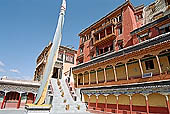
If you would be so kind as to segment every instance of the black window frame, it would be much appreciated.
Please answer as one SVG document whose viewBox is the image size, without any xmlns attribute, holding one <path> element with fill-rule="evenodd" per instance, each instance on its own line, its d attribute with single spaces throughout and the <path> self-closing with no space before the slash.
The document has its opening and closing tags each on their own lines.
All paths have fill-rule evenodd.
<svg viewBox="0 0 170 114">
<path fill-rule="evenodd" d="M 170 56 L 168 56 L 169 66 L 170 64 Z"/>
<path fill-rule="evenodd" d="M 123 33 L 123 29 L 121 25 L 119 28 L 118 26 L 118 35 L 121 35 Z"/>
<path fill-rule="evenodd" d="M 152 60 L 149 60 L 145 61 L 145 66 L 146 70 L 151 70 L 155 69 L 154 61 Z"/>
</svg>

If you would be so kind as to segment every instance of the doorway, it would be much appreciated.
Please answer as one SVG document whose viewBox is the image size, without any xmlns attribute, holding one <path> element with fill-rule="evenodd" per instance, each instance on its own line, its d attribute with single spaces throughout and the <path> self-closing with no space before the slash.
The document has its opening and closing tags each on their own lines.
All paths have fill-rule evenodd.
<svg viewBox="0 0 170 114">
<path fill-rule="evenodd" d="M 63 69 L 59 68 L 54 67 L 53 72 L 52 78 L 59 79 L 63 78 L 62 77 L 62 70 Z"/>
</svg>

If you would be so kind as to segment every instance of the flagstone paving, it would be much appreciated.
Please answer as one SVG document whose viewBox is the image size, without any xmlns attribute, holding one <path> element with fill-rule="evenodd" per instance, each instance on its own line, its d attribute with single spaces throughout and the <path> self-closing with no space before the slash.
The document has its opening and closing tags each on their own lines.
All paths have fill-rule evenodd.
<svg viewBox="0 0 170 114">
<path fill-rule="evenodd" d="M 26 110 L 23 109 L 3 109 L 3 110 L 0 110 L 0 114 L 26 114 Z M 69 114 L 90 114 L 89 112 L 84 112 L 84 113 L 69 113 Z M 55 113 L 55 114 L 68 114 L 68 113 Z M 92 113 L 91 114 L 92 114 Z"/>
<path fill-rule="evenodd" d="M 23 109 L 2 109 L 4 110 L 0 110 L 0 114 L 26 114 L 25 110 Z"/>
</svg>

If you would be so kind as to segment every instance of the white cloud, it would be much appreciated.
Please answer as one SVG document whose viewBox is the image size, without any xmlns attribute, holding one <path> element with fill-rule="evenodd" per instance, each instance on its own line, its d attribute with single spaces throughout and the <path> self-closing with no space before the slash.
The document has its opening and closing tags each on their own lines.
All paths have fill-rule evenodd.
<svg viewBox="0 0 170 114">
<path fill-rule="evenodd" d="M 0 66 L 5 66 L 5 65 L 1 60 L 0 62 Z"/>
<path fill-rule="evenodd" d="M 19 74 L 21 72 L 17 69 L 10 69 L 10 72 L 18 73 Z"/>
<path fill-rule="evenodd" d="M 6 72 L 4 69 L 0 68 L 0 72 L 2 73 Z"/>
</svg>

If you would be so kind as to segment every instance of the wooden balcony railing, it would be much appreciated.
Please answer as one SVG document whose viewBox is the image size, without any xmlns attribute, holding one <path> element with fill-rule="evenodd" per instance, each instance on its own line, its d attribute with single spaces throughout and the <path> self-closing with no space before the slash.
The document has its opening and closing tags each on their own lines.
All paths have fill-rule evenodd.
<svg viewBox="0 0 170 114">
<path fill-rule="evenodd" d="M 82 52 L 77 58 L 77 60 L 80 59 L 84 58 L 84 54 Z"/>
<path fill-rule="evenodd" d="M 100 39 L 95 41 L 94 44 L 95 46 L 104 44 L 105 43 L 109 41 L 114 40 L 115 36 L 116 37 L 114 33 L 112 33 L 108 35 L 103 38 Z"/>
<path fill-rule="evenodd" d="M 142 77 L 128 80 L 121 80 L 117 81 L 117 82 L 113 80 L 112 82 L 103 83 L 105 82 L 101 83 L 98 84 L 90 82 L 92 83 L 89 85 L 90 84 L 84 85 L 79 85 L 78 88 L 82 88 L 93 87 L 102 86 L 106 86 L 107 85 L 108 86 L 115 85 L 119 86 L 117 85 L 128 84 L 142 83 L 147 82 L 154 82 L 164 80 L 169 80 L 170 78 L 170 73 L 167 74 L 168 73 L 162 74 L 161 74 L 153 76 L 154 77 L 144 78 L 140 78 Z"/>
<path fill-rule="evenodd" d="M 106 23 L 102 26 L 101 26 L 94 30 L 94 34 L 95 33 L 104 29 L 108 27 L 108 26 L 115 25 L 115 22 L 114 21 L 110 21 Z"/>
</svg>

